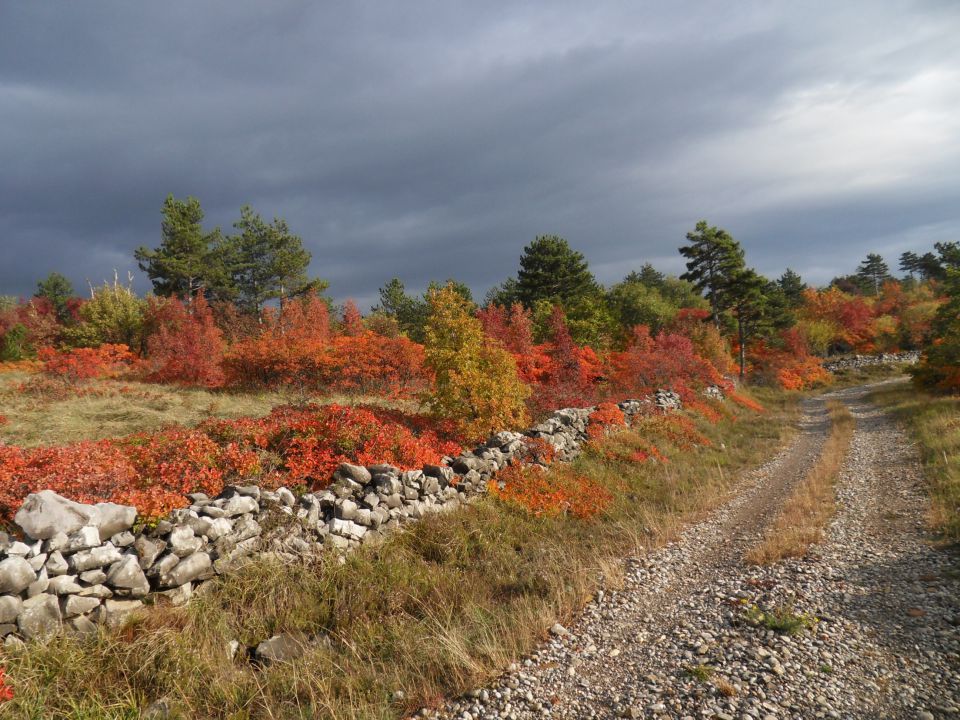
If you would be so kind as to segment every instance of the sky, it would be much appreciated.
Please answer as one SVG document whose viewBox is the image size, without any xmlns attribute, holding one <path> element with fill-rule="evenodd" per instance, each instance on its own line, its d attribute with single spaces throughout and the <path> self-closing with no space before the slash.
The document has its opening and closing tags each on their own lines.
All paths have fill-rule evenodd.
<svg viewBox="0 0 960 720">
<path fill-rule="evenodd" d="M 748 263 L 772 278 L 790 266 L 814 285 L 853 271 L 867 252 L 881 252 L 893 269 L 900 253 L 960 237 L 960 4 L 953 0 L 690 2 L 474 1 L 334 2 L 1 2 L 0 6 L 0 294 L 28 295 L 51 270 L 66 274 L 79 290 L 132 271 L 137 291 L 150 289 L 132 257 L 135 248 L 160 244 L 160 209 L 166 195 L 198 197 L 208 224 L 229 231 L 245 203 L 267 218 L 284 217 L 312 253 L 311 274 L 329 280 L 331 296 L 369 305 L 392 276 L 419 292 L 432 280 L 463 280 L 479 295 L 516 272 L 522 248 L 539 234 L 560 234 L 585 255 L 598 279 L 609 286 L 646 262 L 674 275 L 684 271 L 677 249 L 700 218 L 724 228 L 744 245 Z"/>
</svg>

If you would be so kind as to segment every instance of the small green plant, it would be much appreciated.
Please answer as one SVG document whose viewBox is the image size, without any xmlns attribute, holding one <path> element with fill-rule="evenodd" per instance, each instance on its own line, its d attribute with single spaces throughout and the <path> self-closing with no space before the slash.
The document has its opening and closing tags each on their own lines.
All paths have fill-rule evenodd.
<svg viewBox="0 0 960 720">
<path fill-rule="evenodd" d="M 708 665 L 703 664 L 699 664 L 694 666 L 686 666 L 685 669 L 686 673 L 690 676 L 701 682 L 708 682 L 715 672 L 714 668 Z"/>
<path fill-rule="evenodd" d="M 826 674 L 832 674 L 833 672 L 833 667 L 828 664 L 822 664 L 820 667 L 820 671 Z"/>
<path fill-rule="evenodd" d="M 793 611 L 792 606 L 780 606 L 767 610 L 762 609 L 756 605 L 751 605 L 746 608 L 745 613 L 746 620 L 753 625 L 764 627 L 780 634 L 794 635 L 815 625 L 817 619 L 807 614 L 798 614 Z"/>
</svg>

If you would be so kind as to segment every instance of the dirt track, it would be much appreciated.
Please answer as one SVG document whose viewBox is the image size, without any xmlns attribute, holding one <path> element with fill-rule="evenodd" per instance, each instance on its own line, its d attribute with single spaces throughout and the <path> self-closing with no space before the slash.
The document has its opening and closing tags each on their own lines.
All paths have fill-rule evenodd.
<svg viewBox="0 0 960 720">
<path fill-rule="evenodd" d="M 831 393 L 850 407 L 858 425 L 837 484 L 838 510 L 824 540 L 805 558 L 762 568 L 744 565 L 742 555 L 755 542 L 818 455 L 829 428 L 824 397 L 806 401 L 800 432 L 788 448 L 745 480 L 734 498 L 705 521 L 687 529 L 679 540 L 646 557 L 628 559 L 624 589 L 599 596 L 573 625 L 492 686 L 448 706 L 442 718 L 562 718 L 663 717 L 690 718 L 909 718 L 960 717 L 960 584 L 955 558 L 930 546 L 924 523 L 926 507 L 917 455 L 899 425 L 867 400 L 865 387 Z M 791 614 L 817 620 L 811 627 L 790 636 L 747 621 L 748 608 L 766 609 L 789 608 Z"/>
</svg>

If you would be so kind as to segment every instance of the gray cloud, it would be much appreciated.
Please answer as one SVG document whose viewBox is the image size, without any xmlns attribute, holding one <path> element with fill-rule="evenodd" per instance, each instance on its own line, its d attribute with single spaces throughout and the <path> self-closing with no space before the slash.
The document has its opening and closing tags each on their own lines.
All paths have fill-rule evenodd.
<svg viewBox="0 0 960 720">
<path fill-rule="evenodd" d="M 608 3 L 597 9 L 576 2 L 256 3 L 218 3 L 28 3 L 0 5 L 0 293 L 28 294 L 39 277 L 58 269 L 81 285 L 133 268 L 132 249 L 159 240 L 159 208 L 167 193 L 200 197 L 210 223 L 228 227 L 246 202 L 267 216 L 284 216 L 313 252 L 313 272 L 330 280 L 334 296 L 371 302 L 378 287 L 395 274 L 419 290 L 431 279 L 458 277 L 480 292 L 514 272 L 522 246 L 538 233 L 561 233 L 587 255 L 602 282 L 614 282 L 647 259 L 674 273 L 683 269 L 676 248 L 701 216 L 730 230 L 747 248 L 748 260 L 772 275 L 789 265 L 817 283 L 851 269 L 868 250 L 895 255 L 960 235 L 960 46 L 960 14 L 951 2 L 807 4 Z"/>
</svg>

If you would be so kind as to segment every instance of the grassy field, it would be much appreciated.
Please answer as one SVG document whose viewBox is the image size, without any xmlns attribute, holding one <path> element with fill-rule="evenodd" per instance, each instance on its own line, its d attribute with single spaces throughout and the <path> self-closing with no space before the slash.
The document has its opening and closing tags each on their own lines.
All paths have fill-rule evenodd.
<svg viewBox="0 0 960 720">
<path fill-rule="evenodd" d="M 960 397 L 934 395 L 917 390 L 910 383 L 896 383 L 880 387 L 870 395 L 873 400 L 890 409 L 903 421 L 917 443 L 929 483 L 932 506 L 930 522 L 932 526 L 943 533 L 945 538 L 952 542 L 960 542 Z"/>
<path fill-rule="evenodd" d="M 601 484 L 613 495 L 612 505 L 599 517 L 583 521 L 572 517 L 536 517 L 487 497 L 458 512 L 431 516 L 376 547 L 365 546 L 342 561 L 332 555 L 294 565 L 260 559 L 210 583 L 185 607 L 155 609 L 123 628 L 87 638 L 59 637 L 50 642 L 5 650 L 3 661 L 16 697 L 0 707 L 0 718 L 135 718 L 152 703 L 162 699 L 176 718 L 328 718 L 332 719 L 393 718 L 476 686 L 534 647 L 553 623 L 569 619 L 601 585 L 617 586 L 623 556 L 661 544 L 682 525 L 719 503 L 743 470 L 770 456 L 790 432 L 796 417 L 795 398 L 770 393 L 764 399 L 769 409 L 763 416 L 743 410 L 736 422 L 698 423 L 713 445 L 680 452 L 663 445 L 671 461 L 666 464 L 609 459 L 651 439 L 622 433 L 575 462 L 574 469 Z M 280 631 L 307 638 L 304 656 L 290 663 L 258 667 L 242 651 Z M 226 650 L 231 639 L 241 642 L 241 652 L 232 659 Z"/>
<path fill-rule="evenodd" d="M 104 380 L 91 381 L 83 386 L 83 392 L 65 394 L 22 390 L 21 386 L 35 376 L 20 372 L 0 373 L 0 413 L 8 422 L 0 424 L 0 442 L 22 446 L 51 445 L 121 436 L 138 431 L 150 431 L 173 425 L 191 426 L 210 418 L 255 417 L 265 415 L 276 405 L 313 400 L 326 403 L 386 405 L 397 406 L 381 397 L 355 396 L 329 396 L 310 398 L 274 392 L 248 393 L 205 390 L 164 385 Z"/>
</svg>

